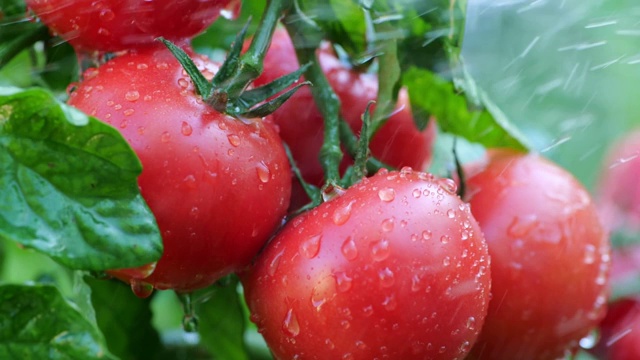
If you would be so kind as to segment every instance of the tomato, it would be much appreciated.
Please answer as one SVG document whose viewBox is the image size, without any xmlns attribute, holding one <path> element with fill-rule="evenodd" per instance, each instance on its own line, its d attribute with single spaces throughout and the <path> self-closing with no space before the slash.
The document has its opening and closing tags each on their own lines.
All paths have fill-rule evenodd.
<svg viewBox="0 0 640 360">
<path fill-rule="evenodd" d="M 640 300 L 628 298 L 617 301 L 611 305 L 606 317 L 600 324 L 601 338 L 598 344 L 592 351 L 599 359 L 608 360 L 635 360 L 640 359 Z"/>
<path fill-rule="evenodd" d="M 323 118 L 315 104 L 310 89 L 306 87 L 298 90 L 273 116 L 280 129 L 280 134 L 284 142 L 290 147 L 293 156 L 305 180 L 320 187 L 323 183 L 323 172 L 319 159 L 320 149 L 324 140 Z M 436 129 L 434 122 L 430 121 L 426 129 L 420 131 L 415 125 L 406 89 L 401 89 L 394 114 L 375 135 L 370 144 L 371 153 L 384 163 L 399 168 L 406 166 L 416 169 L 425 169 L 431 158 Z M 355 133 L 359 133 L 362 123 L 362 115 L 370 100 L 376 100 L 379 83 L 375 74 L 364 73 L 351 69 L 336 57 L 325 43 L 319 53 L 319 60 L 324 72 L 342 104 L 341 114 Z M 279 77 L 297 70 L 299 66 L 293 45 L 285 29 L 280 28 L 276 30 L 270 47 L 265 57 L 263 74 L 255 81 L 255 85 L 263 85 Z M 303 205 L 306 201 L 306 197 L 298 187 L 291 204 Z M 342 165 L 344 169 L 351 161 L 346 160 Z"/>
<path fill-rule="evenodd" d="M 565 170 L 535 154 L 527 155 L 505 150 L 492 150 L 486 163 L 468 167 L 467 191 L 472 213 L 479 223 L 486 238 L 491 256 L 492 296 L 486 321 L 478 342 L 472 351 L 472 359 L 555 359 L 561 357 L 566 349 L 577 347 L 577 342 L 589 332 L 604 317 L 610 259 L 608 239 L 599 220 L 596 208 L 587 192 L 579 182 Z"/>
<path fill-rule="evenodd" d="M 489 298 L 490 279 L 488 250 L 481 232 L 468 207 L 455 193 L 455 184 L 450 180 L 441 179 L 405 168 L 400 172 L 381 171 L 346 190 L 343 194 L 289 221 L 258 258 L 256 263 L 242 279 L 251 316 L 277 359 L 463 359 L 475 340 L 485 316 Z"/>
<path fill-rule="evenodd" d="M 155 216 L 163 237 L 164 253 L 152 274 L 143 281 L 160 289 L 187 291 L 206 286 L 223 276 L 248 264 L 282 220 L 289 203 L 291 184 L 290 168 L 282 143 L 269 119 L 237 119 L 216 112 L 196 96 L 192 82 L 170 52 L 163 47 L 143 49 L 117 57 L 98 68 L 85 71 L 84 79 L 70 95 L 69 104 L 112 125 L 122 133 L 140 158 L 144 169 L 138 181 L 141 192 Z M 194 59 L 205 76 L 212 77 L 218 66 L 201 56 Z M 114 272 L 129 280 L 135 272 Z"/>
<path fill-rule="evenodd" d="M 632 231 L 640 231 L 640 188 L 637 181 L 640 175 L 640 130 L 630 133 L 613 145 L 606 158 L 597 189 L 598 201 L 605 224 L 613 231 L 623 230 Z"/>
<path fill-rule="evenodd" d="M 73 45 L 76 49 L 89 52 L 94 50 L 112 52 L 153 43 L 156 38 L 162 36 L 175 42 L 188 39 L 203 31 L 224 11 L 237 11 L 241 3 L 237 0 L 156 0 L 152 1 L 114 0 L 26 0 L 27 7 L 46 25 L 54 32 Z"/>
</svg>

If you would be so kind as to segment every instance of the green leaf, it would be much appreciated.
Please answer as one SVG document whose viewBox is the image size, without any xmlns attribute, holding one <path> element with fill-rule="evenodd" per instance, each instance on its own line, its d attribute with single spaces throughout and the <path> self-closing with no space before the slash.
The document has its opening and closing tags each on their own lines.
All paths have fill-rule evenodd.
<svg viewBox="0 0 640 360">
<path fill-rule="evenodd" d="M 233 360 L 244 360 L 248 359 L 243 339 L 244 331 L 244 315 L 240 297 L 237 290 L 239 281 L 234 277 L 228 282 L 223 285 L 216 284 L 200 293 L 201 300 L 196 300 L 196 313 L 199 318 L 199 330 L 201 337 L 201 343 L 216 359 Z"/>
<path fill-rule="evenodd" d="M 43 359 L 76 359 L 80 360 L 103 359 L 116 359 L 107 350 L 101 333 L 91 323 L 63 298 L 56 288 L 51 286 L 35 286 L 5 285 L 0 287 L 0 359 L 38 360 Z"/>
<path fill-rule="evenodd" d="M 97 324 L 104 335 L 108 346 L 111 352 L 122 360 L 153 359 L 157 358 L 162 348 L 159 335 L 151 324 L 152 314 L 150 307 L 151 298 L 140 299 L 135 296 L 128 285 L 116 280 L 100 280 L 85 276 L 85 282 L 91 287 L 91 301 L 95 309 Z"/>
<path fill-rule="evenodd" d="M 14 89 L 0 88 L 0 193 L 0 237 L 12 240 L 45 253 L 66 266 L 77 269 L 100 270 L 138 266 L 156 261 L 162 254 L 162 242 L 154 217 L 139 193 L 137 178 L 141 171 L 141 164 L 123 137 L 113 128 L 57 101 L 50 93 L 40 89 L 22 91 Z"/>
<path fill-rule="evenodd" d="M 528 147 L 524 138 L 515 127 L 508 122 L 504 115 L 488 98 L 480 89 L 471 86 L 472 82 L 470 81 L 467 88 L 475 92 L 468 95 L 470 99 L 478 98 L 483 99 L 482 103 L 489 106 L 483 110 L 478 103 L 471 103 L 457 91 L 452 83 L 427 70 L 413 67 L 403 74 L 403 82 L 409 90 L 411 104 L 415 112 L 414 115 L 418 121 L 428 121 L 430 115 L 435 116 L 441 129 L 446 132 L 460 136 L 472 142 L 480 143 L 486 147 L 508 147 L 526 151 Z"/>
</svg>

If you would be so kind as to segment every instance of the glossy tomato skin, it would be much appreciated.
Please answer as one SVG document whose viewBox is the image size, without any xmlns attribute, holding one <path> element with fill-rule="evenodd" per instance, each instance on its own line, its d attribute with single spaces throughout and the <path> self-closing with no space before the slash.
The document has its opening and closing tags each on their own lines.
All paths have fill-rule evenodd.
<svg viewBox="0 0 640 360">
<path fill-rule="evenodd" d="M 77 49 L 83 51 L 90 51 L 94 50 L 112 52 L 154 43 L 156 38 L 161 36 L 174 41 L 189 39 L 206 29 L 220 14 L 224 10 L 237 11 L 241 3 L 236 0 L 156 0 L 152 1 L 124 0 L 26 0 L 27 6 L 38 18 L 54 32 L 70 43 Z"/>
<path fill-rule="evenodd" d="M 597 211 L 588 193 L 571 174 L 534 153 L 528 155 L 499 150 L 489 152 L 488 161 L 468 171 L 467 190 L 472 213 L 481 226 L 487 241 L 492 261 L 492 297 L 486 321 L 478 342 L 472 351 L 471 359 L 554 359 L 562 357 L 567 349 L 577 347 L 577 342 L 589 332 L 604 317 L 610 259 L 608 239 L 599 220 Z"/>
<path fill-rule="evenodd" d="M 152 275 L 143 281 L 157 288 L 187 291 L 206 286 L 223 276 L 248 264 L 283 219 L 289 202 L 291 183 L 290 167 L 281 142 L 270 119 L 245 119 L 241 121 L 214 111 L 196 96 L 191 81 L 171 54 L 163 47 L 125 54 L 85 73 L 85 78 L 70 95 L 69 104 L 112 125 L 122 133 L 140 158 L 144 169 L 138 181 L 141 193 L 155 215 L 163 237 L 164 253 Z M 206 77 L 212 77 L 218 66 L 201 56 L 193 58 Z M 132 277 L 130 272 L 114 272 L 121 277 Z"/>
<path fill-rule="evenodd" d="M 640 359 L 640 299 L 628 298 L 617 301 L 610 305 L 609 309 L 605 318 L 600 325 L 600 333 L 601 337 L 599 343 L 592 351 L 599 359 L 606 360 L 635 360 Z"/>
<path fill-rule="evenodd" d="M 313 99 L 310 89 L 304 86 L 274 114 L 274 121 L 279 125 L 281 138 L 288 144 L 305 180 L 320 187 L 323 182 L 323 172 L 319 160 L 320 149 L 324 140 L 323 119 Z M 430 121 L 426 129 L 420 131 L 415 125 L 406 89 L 401 89 L 394 114 L 372 139 L 370 146 L 373 156 L 393 167 L 400 168 L 406 166 L 421 170 L 426 168 L 431 159 L 436 133 L 435 121 Z M 342 107 L 341 114 L 355 133 L 359 133 L 362 123 L 361 117 L 370 101 L 377 98 L 378 83 L 375 74 L 362 73 L 349 68 L 346 64 L 339 60 L 325 44 L 318 53 L 320 64 L 330 84 L 341 101 Z M 286 30 L 281 28 L 276 31 L 264 61 L 264 70 L 261 76 L 255 81 L 255 85 L 262 85 L 294 71 L 299 67 L 292 42 Z M 302 204 L 306 197 L 299 192 L 291 202 Z M 352 161 L 347 157 L 342 165 L 343 170 Z"/>
<path fill-rule="evenodd" d="M 429 175 L 405 169 L 401 172 L 382 171 L 348 189 L 345 193 L 290 221 L 259 256 L 257 262 L 243 278 L 246 299 L 254 321 L 277 359 L 462 359 L 472 346 L 482 325 L 489 299 L 490 277 L 488 252 L 481 231 L 464 203 L 455 194 L 455 187 L 450 180 L 439 180 Z"/>
</svg>

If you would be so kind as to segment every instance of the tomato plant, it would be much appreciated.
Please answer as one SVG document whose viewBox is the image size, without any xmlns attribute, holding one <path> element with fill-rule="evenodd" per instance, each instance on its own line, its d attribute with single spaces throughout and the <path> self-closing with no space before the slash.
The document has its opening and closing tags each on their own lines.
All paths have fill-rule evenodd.
<svg viewBox="0 0 640 360">
<path fill-rule="evenodd" d="M 87 0 L 76 1 L 58 0 L 25 0 L 30 10 L 55 33 L 71 43 L 76 49 L 88 52 L 95 51 L 118 51 L 153 43 L 157 37 L 165 37 L 175 41 L 185 41 L 203 31 L 223 12 L 236 13 L 241 2 L 234 0 L 141 1 Z"/>
<path fill-rule="evenodd" d="M 290 221 L 269 245 L 243 280 L 247 302 L 254 320 L 277 359 L 347 358 L 351 359 L 400 358 L 424 358 L 445 359 L 462 358 L 470 349 L 482 325 L 489 297 L 489 260 L 485 241 L 467 206 L 455 194 L 455 185 L 449 180 L 406 169 L 399 172 L 381 171 L 349 189 L 345 193 Z"/>
<path fill-rule="evenodd" d="M 606 306 L 606 288 L 610 258 L 608 241 L 590 196 L 578 181 L 566 171 L 537 155 L 496 150 L 490 152 L 486 162 L 469 167 L 467 184 L 468 198 L 472 213 L 479 223 L 486 237 L 492 261 L 492 297 L 485 325 L 472 354 L 473 359 L 544 359 L 561 357 L 568 348 L 577 348 L 577 342 L 589 332 L 604 315 Z"/>
<path fill-rule="evenodd" d="M 324 140 L 323 118 L 314 101 L 310 89 L 302 88 L 277 111 L 273 114 L 275 123 L 279 126 L 282 139 L 289 146 L 305 180 L 317 186 L 322 185 L 324 176 L 319 158 L 320 150 Z M 406 89 L 402 89 L 394 111 L 387 121 L 372 138 L 370 144 L 371 153 L 381 161 L 395 168 L 407 166 L 417 169 L 426 169 L 431 158 L 436 132 L 435 122 L 430 121 L 426 129 L 420 131 L 414 121 Z M 320 64 L 330 84 L 342 103 L 341 116 L 357 134 L 362 126 L 362 116 L 369 101 L 377 99 L 378 81 L 375 74 L 359 71 L 337 58 L 329 44 L 325 43 L 320 49 L 318 55 Z M 299 68 L 294 47 L 285 28 L 280 28 L 275 33 L 269 49 L 265 57 L 265 70 L 255 83 L 261 85 L 272 81 Z M 295 206 L 304 204 L 306 197 L 297 187 L 294 191 L 296 197 L 292 201 Z M 350 156 L 346 155 L 342 164 L 342 170 L 352 163 Z M 302 124 L 289 114 L 295 114 L 306 119 Z"/>
<path fill-rule="evenodd" d="M 280 140 L 269 119 L 236 119 L 213 110 L 196 95 L 191 81 L 173 55 L 163 47 L 143 49 L 116 58 L 96 69 L 89 69 L 70 95 L 69 104 L 111 124 L 121 132 L 136 152 L 143 165 L 143 171 L 139 178 L 141 193 L 154 213 L 163 237 L 164 253 L 151 275 L 135 271 L 115 272 L 119 276 L 147 283 L 157 288 L 187 291 L 209 285 L 220 278 L 247 265 L 282 220 L 289 201 L 291 181 L 288 162 Z M 210 77 L 218 70 L 218 66 L 200 55 L 196 60 L 200 70 Z"/>
</svg>

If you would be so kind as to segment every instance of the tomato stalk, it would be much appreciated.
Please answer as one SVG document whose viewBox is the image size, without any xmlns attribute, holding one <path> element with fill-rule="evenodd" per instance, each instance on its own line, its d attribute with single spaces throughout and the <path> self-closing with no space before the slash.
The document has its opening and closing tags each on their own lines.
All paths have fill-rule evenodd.
<svg viewBox="0 0 640 360">
<path fill-rule="evenodd" d="M 320 151 L 320 160 L 326 180 L 325 186 L 330 188 L 340 183 L 339 165 L 342 159 L 343 154 L 340 147 L 340 100 L 330 85 L 320 65 L 316 52 L 322 40 L 322 32 L 301 14 L 288 14 L 284 21 L 285 26 L 293 41 L 298 59 L 301 64 L 310 64 L 305 73 L 305 78 L 315 85 L 310 90 L 324 120 L 324 142 Z"/>
</svg>

